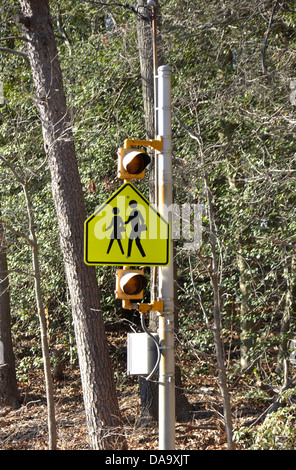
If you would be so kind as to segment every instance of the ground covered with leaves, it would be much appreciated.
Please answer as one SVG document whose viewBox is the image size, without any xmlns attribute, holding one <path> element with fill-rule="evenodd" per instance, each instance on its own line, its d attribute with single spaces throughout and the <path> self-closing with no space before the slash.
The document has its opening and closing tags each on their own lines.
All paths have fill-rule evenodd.
<svg viewBox="0 0 296 470">
<path fill-rule="evenodd" d="M 185 423 L 176 423 L 176 450 L 226 450 L 227 446 L 222 414 L 222 402 L 214 367 L 202 373 L 195 356 L 177 354 L 178 360 L 182 360 L 181 367 L 183 372 L 182 381 L 186 395 L 193 408 L 191 420 Z M 40 368 L 27 372 L 27 378 L 20 386 L 23 402 L 18 410 L 0 409 L 0 450 L 44 450 L 48 448 L 47 412 L 43 370 Z M 128 377 L 125 372 L 126 368 L 124 357 L 126 348 L 126 335 L 113 334 L 110 344 L 114 353 L 117 385 L 120 407 L 124 421 L 124 429 L 130 450 L 158 450 L 158 424 L 152 421 L 141 426 L 141 407 L 137 377 Z M 90 450 L 89 444 L 84 409 L 79 370 L 77 366 L 73 368 L 65 365 L 63 380 L 54 380 L 55 394 L 55 406 L 58 438 L 57 447 L 61 450 Z M 231 391 L 234 429 L 238 429 L 251 423 L 261 416 L 268 405 L 266 398 L 254 393 L 254 386 L 249 385 L 247 380 L 241 379 Z"/>
</svg>

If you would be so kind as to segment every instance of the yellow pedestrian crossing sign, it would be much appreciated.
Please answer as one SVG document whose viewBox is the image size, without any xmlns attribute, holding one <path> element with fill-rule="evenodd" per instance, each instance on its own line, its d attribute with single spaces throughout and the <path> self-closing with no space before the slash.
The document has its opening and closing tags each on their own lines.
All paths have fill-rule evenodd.
<svg viewBox="0 0 296 470">
<path fill-rule="evenodd" d="M 85 264 L 92 265 L 164 266 L 169 263 L 170 226 L 167 221 L 131 183 L 125 183 L 85 221 L 84 252 Z"/>
</svg>

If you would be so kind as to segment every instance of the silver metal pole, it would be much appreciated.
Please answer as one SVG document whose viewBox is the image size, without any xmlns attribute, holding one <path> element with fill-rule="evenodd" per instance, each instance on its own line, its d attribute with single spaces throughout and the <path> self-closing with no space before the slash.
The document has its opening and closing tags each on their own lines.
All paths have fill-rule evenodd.
<svg viewBox="0 0 296 470">
<path fill-rule="evenodd" d="M 170 265 L 159 268 L 159 298 L 163 300 L 164 305 L 163 312 L 158 312 L 159 318 L 159 335 L 161 350 L 161 356 L 159 368 L 159 450 L 175 450 L 175 373 L 174 350 L 174 282 L 173 259 L 173 240 L 170 243 Z M 158 191 L 159 211 L 170 223 L 172 229 L 172 211 L 167 211 L 173 202 L 172 161 L 171 114 L 171 75 L 172 71 L 170 66 L 162 66 L 158 68 L 158 133 L 159 137 L 163 138 L 163 151 L 158 153 Z"/>
</svg>

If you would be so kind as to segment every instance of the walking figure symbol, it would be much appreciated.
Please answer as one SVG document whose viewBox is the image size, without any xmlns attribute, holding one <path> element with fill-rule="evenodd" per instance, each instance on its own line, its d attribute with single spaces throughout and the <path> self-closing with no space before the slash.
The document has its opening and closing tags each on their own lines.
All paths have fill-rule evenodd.
<svg viewBox="0 0 296 470">
<path fill-rule="evenodd" d="M 141 241 L 141 232 L 147 230 L 146 224 L 140 211 L 136 209 L 138 203 L 134 200 L 129 202 L 129 206 L 133 209 L 129 216 L 128 220 L 127 220 L 124 225 L 131 224 L 131 232 L 129 237 L 128 248 L 127 258 L 131 257 L 131 251 L 133 242 L 134 240 L 142 256 L 145 257 L 146 255 L 142 246 Z"/>
<path fill-rule="evenodd" d="M 137 208 L 137 201 L 133 200 L 129 202 L 129 206 L 132 210 L 127 220 L 124 223 L 122 219 L 118 214 L 119 210 L 117 207 L 113 208 L 112 211 L 114 215 L 112 219 L 111 224 L 106 229 L 106 231 L 112 228 L 113 230 L 111 236 L 110 242 L 107 251 L 108 255 L 113 244 L 114 240 L 116 240 L 118 244 L 122 254 L 124 254 L 124 252 L 121 241 L 122 239 L 122 234 L 120 234 L 126 230 L 124 226 L 130 224 L 131 230 L 129 237 L 128 244 L 127 259 L 131 256 L 132 247 L 134 241 L 144 259 L 146 255 L 141 243 L 141 236 L 142 232 L 147 230 L 144 219 L 141 213 Z"/>
<path fill-rule="evenodd" d="M 124 224 L 122 218 L 118 215 L 119 211 L 120 210 L 116 207 L 115 206 L 112 210 L 114 216 L 112 219 L 110 226 L 106 228 L 106 231 L 112 228 L 113 228 L 113 231 L 110 238 L 110 242 L 107 251 L 108 255 L 110 251 L 113 244 L 114 240 L 116 240 L 120 248 L 122 254 L 124 254 L 124 251 L 121 243 L 122 235 L 121 237 L 121 232 L 125 230 L 124 228 Z"/>
</svg>

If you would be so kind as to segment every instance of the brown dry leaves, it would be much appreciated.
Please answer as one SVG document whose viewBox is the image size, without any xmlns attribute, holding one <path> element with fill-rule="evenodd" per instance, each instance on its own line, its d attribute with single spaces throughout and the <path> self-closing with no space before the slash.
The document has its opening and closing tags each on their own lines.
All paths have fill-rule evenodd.
<svg viewBox="0 0 296 470">
<path fill-rule="evenodd" d="M 184 375 L 184 387 L 190 387 L 193 392 L 188 395 L 189 401 L 194 404 L 196 412 L 192 414 L 192 420 L 188 423 L 176 423 L 176 450 L 202 450 L 227 449 L 225 431 L 221 417 L 221 400 L 214 373 L 210 375 Z M 43 450 L 48 448 L 47 412 L 43 373 L 41 369 L 30 372 L 29 378 L 20 390 L 24 401 L 22 407 L 17 410 L 1 410 L 0 417 L 0 450 Z M 57 429 L 58 438 L 57 447 L 62 450 L 88 450 L 89 446 L 79 372 L 78 368 L 74 370 L 66 368 L 64 381 L 54 381 Z M 138 387 L 138 381 L 136 377 L 125 377 L 125 360 L 118 360 L 114 366 L 118 374 L 118 390 L 119 402 L 124 424 L 124 430 L 130 450 L 158 450 L 158 423 L 150 423 L 144 427 L 137 426 L 141 413 L 141 406 Z M 239 426 L 256 414 L 256 409 L 246 409 L 246 404 L 243 400 L 235 403 L 235 413 L 237 417 L 233 426 Z M 123 349 L 127 337 L 118 335 L 112 342 L 117 347 Z M 192 369 L 193 364 L 183 362 L 183 367 L 188 370 Z M 124 378 L 121 384 L 120 373 Z"/>
</svg>

